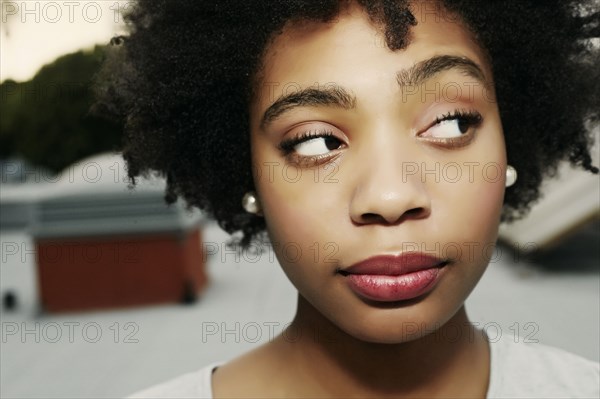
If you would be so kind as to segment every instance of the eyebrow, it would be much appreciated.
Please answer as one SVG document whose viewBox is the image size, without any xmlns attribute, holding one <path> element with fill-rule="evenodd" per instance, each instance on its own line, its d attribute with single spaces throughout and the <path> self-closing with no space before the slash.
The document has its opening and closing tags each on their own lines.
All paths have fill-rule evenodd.
<svg viewBox="0 0 600 399">
<path fill-rule="evenodd" d="M 466 75 L 479 81 L 485 86 L 487 86 L 487 80 L 483 71 L 479 65 L 469 58 L 449 55 L 442 55 L 433 57 L 415 64 L 411 67 L 397 72 L 397 82 L 401 88 L 408 86 L 417 86 L 422 84 L 436 75 L 445 71 L 453 69 L 457 69 Z"/>
<path fill-rule="evenodd" d="M 265 112 L 262 119 L 261 126 L 271 122 L 287 111 L 293 108 L 311 106 L 333 106 L 345 109 L 353 109 L 356 105 L 356 97 L 352 95 L 342 87 L 338 86 L 333 86 L 326 88 L 306 88 L 281 97 L 272 104 Z"/>
<path fill-rule="evenodd" d="M 262 117 L 261 128 L 270 123 L 286 112 L 299 107 L 324 106 L 341 108 L 347 110 L 356 108 L 356 97 L 340 86 L 331 85 L 326 88 L 307 88 L 282 96 L 267 108 Z M 469 58 L 449 55 L 441 55 L 427 59 L 397 73 L 396 79 L 400 88 L 420 85 L 438 74 L 451 69 L 458 69 L 466 75 L 475 79 L 486 85 L 487 81 L 481 67 Z"/>
</svg>

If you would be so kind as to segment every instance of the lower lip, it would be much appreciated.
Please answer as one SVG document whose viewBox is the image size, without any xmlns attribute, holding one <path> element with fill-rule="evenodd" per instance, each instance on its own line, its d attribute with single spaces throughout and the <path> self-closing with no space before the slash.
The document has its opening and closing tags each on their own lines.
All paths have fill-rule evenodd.
<svg viewBox="0 0 600 399">
<path fill-rule="evenodd" d="M 422 270 L 402 275 L 380 275 L 352 274 L 345 276 L 347 282 L 351 289 L 358 295 L 366 299 L 382 302 L 392 302 L 413 299 L 431 291 L 434 287 L 440 275 L 441 269 L 436 267 Z"/>
</svg>

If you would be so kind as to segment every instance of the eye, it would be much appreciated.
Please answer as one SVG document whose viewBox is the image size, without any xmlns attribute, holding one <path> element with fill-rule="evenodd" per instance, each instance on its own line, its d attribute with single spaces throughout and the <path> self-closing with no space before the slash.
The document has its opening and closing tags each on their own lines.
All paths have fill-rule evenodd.
<svg viewBox="0 0 600 399">
<path fill-rule="evenodd" d="M 279 145 L 280 149 L 283 151 L 284 155 L 295 153 L 300 156 L 304 156 L 311 157 L 325 155 L 332 151 L 339 149 L 343 146 L 343 142 L 330 132 L 314 133 L 310 132 L 306 132 L 299 136 L 286 140 Z"/>
<path fill-rule="evenodd" d="M 322 136 L 320 137 L 316 137 L 300 143 L 295 146 L 296 152 L 300 155 L 309 156 L 313 156 L 322 155 L 337 149 L 341 146 L 341 142 L 333 136 Z"/>
<path fill-rule="evenodd" d="M 437 120 L 421 135 L 425 137 L 442 138 L 455 138 L 460 137 L 468 133 L 471 128 L 479 126 L 482 121 L 481 115 L 475 111 L 466 112 L 460 111 L 456 111 L 435 119 Z"/>
</svg>

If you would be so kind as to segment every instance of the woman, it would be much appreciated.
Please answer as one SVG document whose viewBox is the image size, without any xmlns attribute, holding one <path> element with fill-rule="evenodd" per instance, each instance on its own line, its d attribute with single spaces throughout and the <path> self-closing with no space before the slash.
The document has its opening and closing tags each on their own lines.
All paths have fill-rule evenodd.
<svg viewBox="0 0 600 399">
<path fill-rule="evenodd" d="M 598 124 L 598 70 L 591 65 L 599 52 L 584 37 L 598 36 L 598 11 L 577 2 L 506 2 L 482 6 L 469 1 L 371 1 L 175 2 L 142 0 L 129 15 L 130 31 L 105 71 L 116 72 L 100 93 L 105 107 L 125 120 L 128 137 L 124 153 L 131 179 L 153 169 L 167 175 L 169 202 L 179 196 L 210 213 L 245 246 L 267 235 L 285 273 L 298 290 L 297 312 L 288 332 L 230 363 L 213 365 L 135 395 L 141 397 L 461 397 L 598 396 L 598 364 L 541 344 L 533 347 L 504 340 L 492 343 L 470 323 L 463 304 L 488 264 L 500 221 L 509 221 L 524 214 L 536 197 L 542 177 L 552 173 L 563 158 L 592 172 L 587 123 Z"/>
</svg>

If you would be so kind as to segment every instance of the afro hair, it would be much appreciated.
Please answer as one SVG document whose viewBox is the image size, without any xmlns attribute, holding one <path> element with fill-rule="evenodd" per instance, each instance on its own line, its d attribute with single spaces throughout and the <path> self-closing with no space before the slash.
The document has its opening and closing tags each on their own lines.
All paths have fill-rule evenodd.
<svg viewBox="0 0 600 399">
<path fill-rule="evenodd" d="M 249 131 L 249 106 L 265 49 L 289 22 L 304 21 L 331 22 L 349 1 L 319 0 L 290 0 L 256 1 L 138 0 L 126 15 L 128 34 L 115 39 L 98 80 L 98 110 L 122 121 L 126 134 L 123 152 L 130 179 L 155 171 L 167 178 L 166 198 L 169 203 L 182 196 L 189 205 L 198 207 L 214 217 L 225 231 L 238 234 L 244 246 L 265 229 L 264 219 L 245 212 L 241 205 L 242 195 L 253 188 Z M 600 11 L 594 2 L 555 0 L 514 0 L 486 3 L 469 0 L 441 0 L 434 3 L 459 18 L 472 33 L 489 58 L 494 73 L 495 89 L 507 146 L 508 162 L 519 171 L 519 183 L 506 191 L 502 220 L 510 221 L 523 216 L 540 195 L 540 185 L 544 177 L 555 174 L 559 162 L 565 160 L 597 174 L 591 160 L 591 127 L 597 127 L 600 116 L 600 58 L 596 38 L 600 37 Z M 387 46 L 392 50 L 404 49 L 410 40 L 410 30 L 417 22 L 410 2 L 398 0 L 356 0 L 384 34 Z"/>
</svg>

